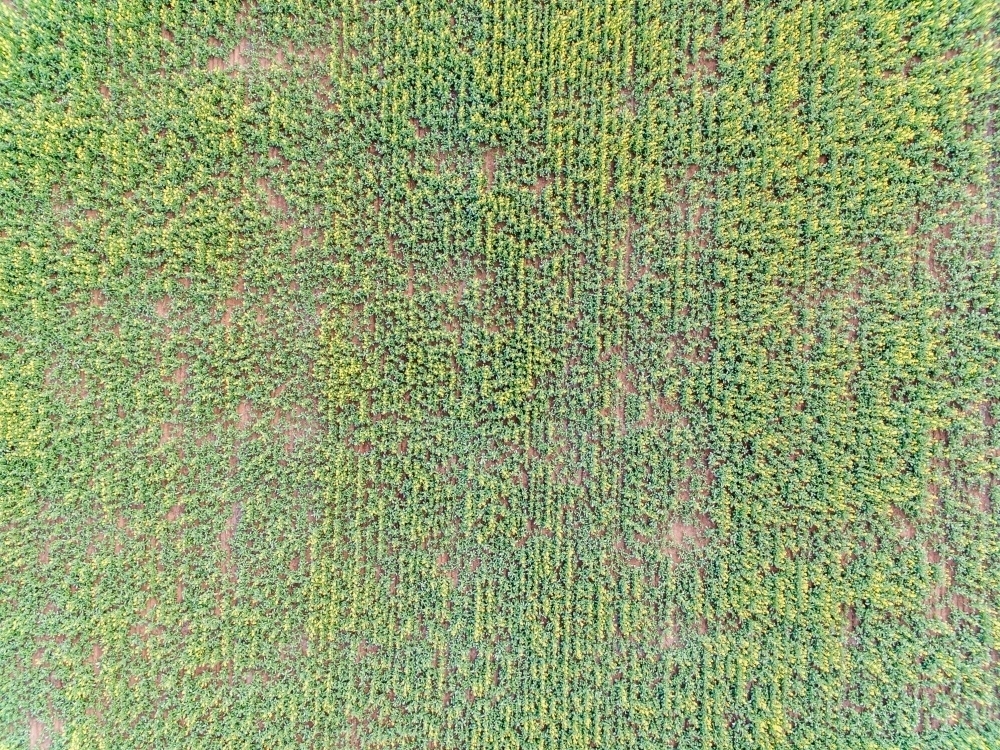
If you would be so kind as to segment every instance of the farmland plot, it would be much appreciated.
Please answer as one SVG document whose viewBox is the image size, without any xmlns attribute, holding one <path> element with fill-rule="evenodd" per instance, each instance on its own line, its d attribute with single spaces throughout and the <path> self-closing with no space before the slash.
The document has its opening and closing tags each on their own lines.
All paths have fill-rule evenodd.
<svg viewBox="0 0 1000 750">
<path fill-rule="evenodd" d="M 986 0 L 940 4 L 460 1 L 87 4 L 22 0 L 1 5 L 0 214 L 0 747 L 727 748 L 989 748 L 999 741 L 997 415 L 996 117 L 997 5 Z"/>
</svg>

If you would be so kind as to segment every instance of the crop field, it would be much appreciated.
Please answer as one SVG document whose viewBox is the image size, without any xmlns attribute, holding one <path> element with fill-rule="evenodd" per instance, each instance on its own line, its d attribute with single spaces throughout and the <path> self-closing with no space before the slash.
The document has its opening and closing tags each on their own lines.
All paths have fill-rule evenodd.
<svg viewBox="0 0 1000 750">
<path fill-rule="evenodd" d="M 996 123 L 1000 92 L 999 0 L 218 0 L 3 0 L 0 4 L 0 750 L 368 749 L 987 750 L 1000 747 L 1000 279 Z"/>
</svg>

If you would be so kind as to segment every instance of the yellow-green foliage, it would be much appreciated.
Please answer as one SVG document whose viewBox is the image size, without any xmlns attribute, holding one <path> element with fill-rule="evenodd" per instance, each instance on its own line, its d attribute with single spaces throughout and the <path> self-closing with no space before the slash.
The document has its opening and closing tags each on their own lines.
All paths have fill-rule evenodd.
<svg viewBox="0 0 1000 750">
<path fill-rule="evenodd" d="M 1000 494 L 997 490 L 1000 315 L 996 219 L 997 2 L 728 2 L 656 0 L 263 0 L 253 3 L 16 0 L 0 4 L 0 746 L 16 748 L 818 748 L 989 748 L 1000 744 Z"/>
</svg>

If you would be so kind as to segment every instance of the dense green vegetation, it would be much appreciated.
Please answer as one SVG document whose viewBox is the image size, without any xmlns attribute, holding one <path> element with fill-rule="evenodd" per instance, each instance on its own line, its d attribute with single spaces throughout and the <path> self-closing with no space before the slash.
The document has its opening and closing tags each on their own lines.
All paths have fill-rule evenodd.
<svg viewBox="0 0 1000 750">
<path fill-rule="evenodd" d="M 996 140 L 999 5 L 993 0 L 723 2 L 659 0 L 480 0 L 187 2 L 13 0 L 0 4 L 0 748 L 987 748 L 1000 746 L 1000 414 Z"/>
</svg>

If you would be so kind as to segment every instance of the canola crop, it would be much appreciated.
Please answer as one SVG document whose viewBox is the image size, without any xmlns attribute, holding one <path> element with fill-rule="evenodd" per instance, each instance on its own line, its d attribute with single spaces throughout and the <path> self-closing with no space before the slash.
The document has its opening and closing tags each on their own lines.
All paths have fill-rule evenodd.
<svg viewBox="0 0 1000 750">
<path fill-rule="evenodd" d="M 996 176 L 1000 6 L 993 0 L 715 2 L 662 0 L 260 0 L 256 2 L 11 0 L 0 4 L 0 748 L 386 748 L 983 749 L 1000 746 L 1000 321 Z"/>
</svg>

